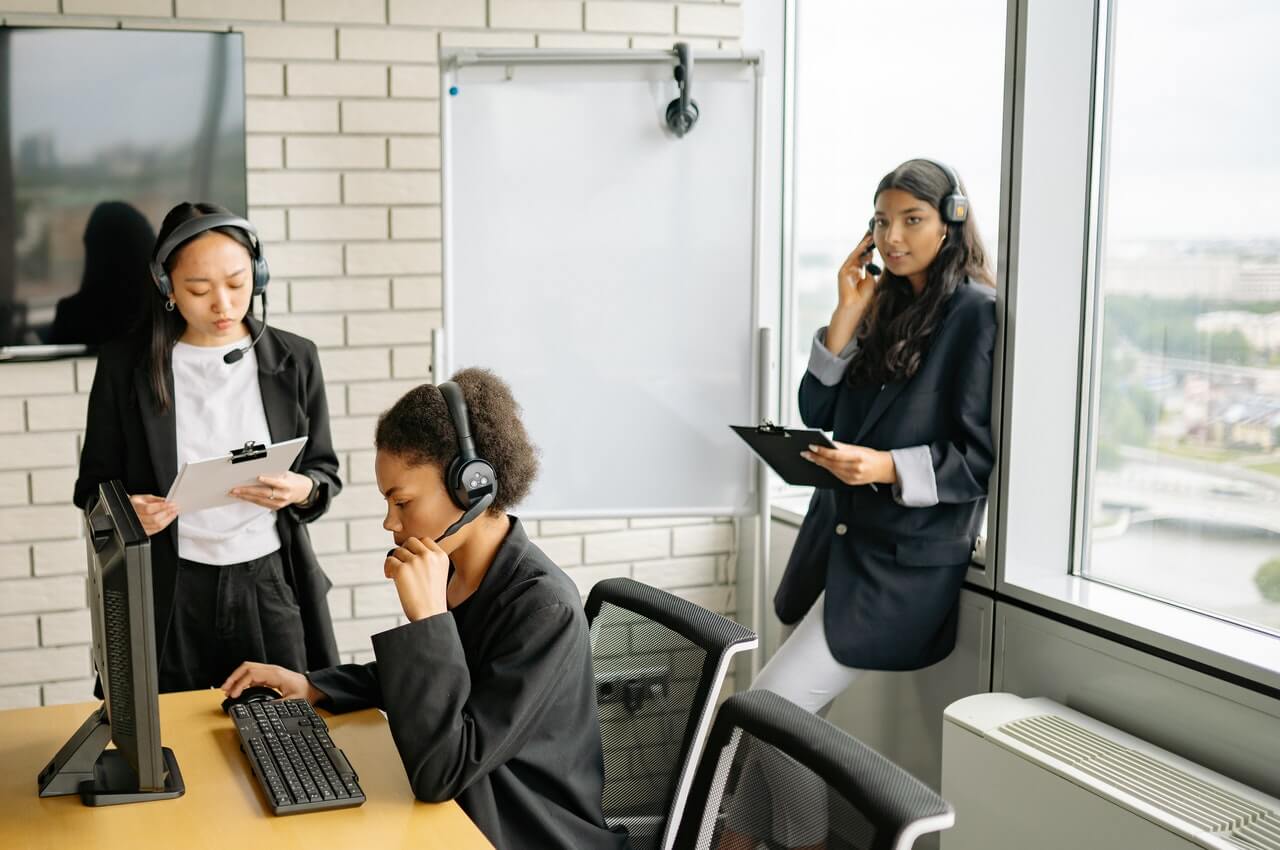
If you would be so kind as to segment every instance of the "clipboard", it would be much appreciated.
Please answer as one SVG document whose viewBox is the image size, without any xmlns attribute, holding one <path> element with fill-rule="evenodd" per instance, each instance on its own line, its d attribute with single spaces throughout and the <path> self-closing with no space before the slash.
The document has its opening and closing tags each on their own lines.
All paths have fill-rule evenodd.
<svg viewBox="0 0 1280 850">
<path fill-rule="evenodd" d="M 308 438 L 303 436 L 267 446 L 262 444 L 249 442 L 242 448 L 233 450 L 222 456 L 184 463 L 165 498 L 178 506 L 180 513 L 187 513 L 230 504 L 250 504 L 228 494 L 233 487 L 258 484 L 257 478 L 263 475 L 274 476 L 289 470 Z"/>
<path fill-rule="evenodd" d="M 790 429 L 775 425 L 766 420 L 760 426 L 730 426 L 750 447 L 764 461 L 785 481 L 789 484 L 831 489 L 845 486 L 831 472 L 801 457 L 800 453 L 810 445 L 817 445 L 834 448 L 834 445 L 822 431 L 809 429 Z"/>
</svg>

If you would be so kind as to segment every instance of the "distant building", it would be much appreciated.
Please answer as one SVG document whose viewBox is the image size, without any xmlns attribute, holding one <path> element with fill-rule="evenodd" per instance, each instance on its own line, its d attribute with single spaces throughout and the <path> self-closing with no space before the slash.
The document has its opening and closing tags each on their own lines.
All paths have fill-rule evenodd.
<svg viewBox="0 0 1280 850">
<path fill-rule="evenodd" d="M 1213 442 L 1225 447 L 1270 452 L 1280 446 L 1280 399 L 1255 397 L 1249 399 L 1233 401 L 1210 423 L 1209 434 Z"/>
<path fill-rule="evenodd" d="M 1102 284 L 1106 294 L 1141 295 L 1163 298 L 1198 298 L 1204 301 L 1275 302 L 1280 306 L 1280 246 L 1274 243 L 1259 244 L 1134 242 L 1108 244 L 1102 267 Z"/>
</svg>

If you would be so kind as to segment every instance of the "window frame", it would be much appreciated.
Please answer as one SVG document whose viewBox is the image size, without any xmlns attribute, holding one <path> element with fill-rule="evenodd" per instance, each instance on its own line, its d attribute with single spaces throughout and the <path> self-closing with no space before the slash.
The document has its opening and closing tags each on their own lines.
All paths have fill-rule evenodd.
<svg viewBox="0 0 1280 850">
<path fill-rule="evenodd" d="M 999 292 L 1004 309 L 995 422 L 1001 422 L 1000 462 L 992 489 L 995 523 L 987 554 L 995 569 L 997 595 L 1040 608 L 1070 621 L 1280 693 L 1280 640 L 1273 635 L 1079 574 L 1085 548 L 1096 407 L 1092 375 L 1101 336 L 1097 283 L 1101 228 L 1099 199 L 1105 191 L 1109 57 L 1113 46 L 1109 24 L 1113 0 L 1009 0 L 1004 160 L 1007 191 L 1002 192 Z M 1078 316 L 1080 321 L 1063 333 L 1063 316 Z M 1062 340 L 1060 347 L 1035 344 L 1049 338 Z"/>
</svg>

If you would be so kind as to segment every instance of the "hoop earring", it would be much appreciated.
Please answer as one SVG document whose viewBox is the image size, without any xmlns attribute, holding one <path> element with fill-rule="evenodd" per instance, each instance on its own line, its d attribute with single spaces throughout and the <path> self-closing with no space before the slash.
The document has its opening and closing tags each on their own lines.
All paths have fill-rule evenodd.
<svg viewBox="0 0 1280 850">
<path fill-rule="evenodd" d="M 175 302 L 171 299 L 165 302 L 165 308 L 166 312 L 173 312 L 176 306 Z"/>
</svg>

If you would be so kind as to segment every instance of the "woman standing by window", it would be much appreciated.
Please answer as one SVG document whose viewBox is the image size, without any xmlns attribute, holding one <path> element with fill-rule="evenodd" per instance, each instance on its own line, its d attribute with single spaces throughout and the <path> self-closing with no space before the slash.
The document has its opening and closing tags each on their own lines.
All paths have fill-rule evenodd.
<svg viewBox="0 0 1280 850">
<path fill-rule="evenodd" d="M 881 179 L 868 232 L 838 272 L 838 300 L 829 325 L 816 333 L 809 368 L 800 386 L 800 411 L 806 425 L 834 432 L 836 448 L 810 447 L 807 458 L 832 472 L 845 485 L 834 492 L 834 522 L 826 562 L 804 564 L 810 575 L 785 575 L 775 602 L 783 621 L 804 620 L 759 676 L 754 686 L 772 689 L 813 711 L 825 706 L 865 669 L 910 670 L 933 664 L 948 655 L 955 643 L 958 595 L 983 516 L 993 453 L 990 422 L 992 366 L 996 329 L 994 281 L 959 178 L 950 168 L 930 160 L 907 161 Z M 874 246 L 885 261 L 885 273 L 878 279 L 866 270 Z"/>
</svg>

